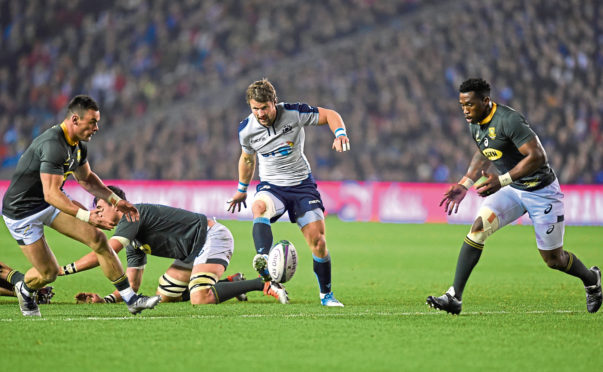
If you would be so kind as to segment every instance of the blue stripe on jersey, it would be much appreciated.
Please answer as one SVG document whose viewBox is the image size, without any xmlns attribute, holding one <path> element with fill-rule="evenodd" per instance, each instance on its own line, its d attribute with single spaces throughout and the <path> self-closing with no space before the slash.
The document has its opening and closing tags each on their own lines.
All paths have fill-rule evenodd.
<svg viewBox="0 0 603 372">
<path fill-rule="evenodd" d="M 284 103 L 284 108 L 287 110 L 296 110 L 301 113 L 318 113 L 318 108 L 316 107 L 311 106 L 304 103 L 296 103 L 294 104 Z"/>
<path fill-rule="evenodd" d="M 249 122 L 249 118 L 246 118 L 246 119 L 239 123 L 238 132 L 242 131 L 247 125 Z"/>
</svg>

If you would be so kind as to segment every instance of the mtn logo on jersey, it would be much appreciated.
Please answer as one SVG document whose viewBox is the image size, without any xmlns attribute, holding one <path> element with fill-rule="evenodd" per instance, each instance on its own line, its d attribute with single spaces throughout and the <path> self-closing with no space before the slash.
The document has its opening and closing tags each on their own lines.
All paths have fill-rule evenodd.
<svg viewBox="0 0 603 372">
<path fill-rule="evenodd" d="M 290 141 L 287 141 L 284 145 L 271 152 L 260 154 L 264 157 L 277 156 L 286 156 L 290 155 L 293 151 L 293 149 L 294 143 Z"/>
<path fill-rule="evenodd" d="M 482 151 L 485 157 L 489 159 L 491 161 L 497 160 L 501 158 L 503 154 L 502 152 L 496 149 L 487 148 Z"/>
</svg>

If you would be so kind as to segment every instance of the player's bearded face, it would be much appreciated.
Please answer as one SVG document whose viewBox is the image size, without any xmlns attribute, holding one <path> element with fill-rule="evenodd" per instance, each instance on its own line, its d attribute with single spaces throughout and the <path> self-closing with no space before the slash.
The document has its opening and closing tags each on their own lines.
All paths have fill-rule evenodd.
<svg viewBox="0 0 603 372">
<path fill-rule="evenodd" d="M 486 117 L 488 112 L 489 104 L 489 97 L 481 98 L 473 92 L 468 92 L 464 93 L 460 93 L 459 98 L 459 102 L 463 111 L 465 118 L 468 123 L 478 123 Z"/>
<path fill-rule="evenodd" d="M 268 126 L 272 125 L 276 117 L 276 109 L 275 102 L 259 102 L 252 99 L 249 103 L 251 109 L 254 115 L 258 121 L 261 125 Z"/>
</svg>

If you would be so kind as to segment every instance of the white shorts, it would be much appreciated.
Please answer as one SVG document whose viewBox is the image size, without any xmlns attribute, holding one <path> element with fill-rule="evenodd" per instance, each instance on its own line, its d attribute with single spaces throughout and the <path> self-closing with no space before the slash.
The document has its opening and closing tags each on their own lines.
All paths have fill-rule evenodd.
<svg viewBox="0 0 603 372">
<path fill-rule="evenodd" d="M 553 183 L 541 189 L 534 191 L 524 191 L 509 187 L 504 187 L 490 196 L 488 196 L 482 204 L 481 208 L 487 207 L 493 211 L 499 218 L 499 228 L 511 223 L 527 212 L 533 224 L 536 237 L 537 247 L 542 250 L 552 250 L 563 246 L 564 226 L 564 204 L 561 200 L 564 196 L 556 179 Z"/>
<path fill-rule="evenodd" d="M 12 236 L 20 246 L 29 245 L 41 239 L 44 234 L 44 225 L 49 226 L 60 212 L 60 210 L 51 205 L 43 210 L 25 218 L 17 220 L 11 219 L 3 215 L 5 223 Z"/>
<path fill-rule="evenodd" d="M 176 259 L 173 264 L 176 266 L 191 270 L 195 265 L 209 263 L 215 263 L 220 264 L 227 268 L 234 251 L 234 239 L 230 231 L 223 225 L 217 222 L 212 227 L 208 229 L 205 244 L 193 262 L 189 263 Z"/>
</svg>

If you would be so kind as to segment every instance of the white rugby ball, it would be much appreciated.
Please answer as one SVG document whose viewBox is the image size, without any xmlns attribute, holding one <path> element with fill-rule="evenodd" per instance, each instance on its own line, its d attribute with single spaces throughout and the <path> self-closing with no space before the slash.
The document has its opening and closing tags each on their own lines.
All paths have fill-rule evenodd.
<svg viewBox="0 0 603 372">
<path fill-rule="evenodd" d="M 281 240 L 274 245 L 269 252 L 268 263 L 268 268 L 271 278 L 278 283 L 284 283 L 290 280 L 295 273 L 297 266 L 297 253 L 293 244 L 286 240 Z"/>
</svg>

